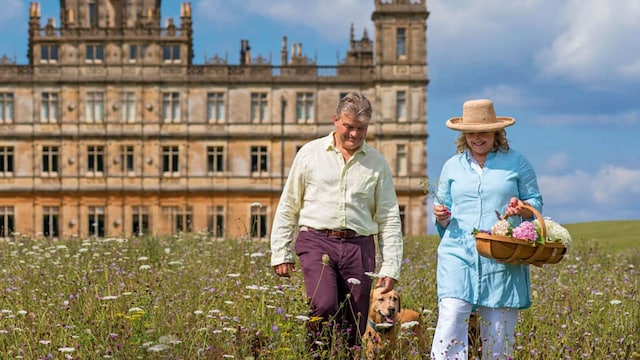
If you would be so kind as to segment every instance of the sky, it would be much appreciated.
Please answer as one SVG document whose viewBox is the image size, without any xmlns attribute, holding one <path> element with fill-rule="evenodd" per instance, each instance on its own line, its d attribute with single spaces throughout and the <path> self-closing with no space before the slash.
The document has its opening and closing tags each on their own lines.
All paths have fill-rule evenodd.
<svg viewBox="0 0 640 360">
<path fill-rule="evenodd" d="M 543 214 L 563 224 L 597 221 L 640 219 L 640 47 L 637 40 L 640 35 L 640 0 L 495 0 L 485 1 L 463 0 L 427 0 L 427 53 L 429 81 L 427 88 L 427 143 L 428 179 L 436 183 L 442 165 L 455 151 L 454 141 L 458 133 L 445 127 L 445 120 L 461 114 L 464 100 L 485 98 L 493 100 L 497 116 L 514 116 L 516 124 L 506 129 L 511 147 L 523 153 L 534 166 L 544 201 Z M 375 34 L 371 18 L 375 0 L 192 0 L 194 31 L 195 63 L 202 64 L 215 55 L 228 59 L 230 64 L 238 64 L 240 40 L 249 39 L 253 58 L 260 55 L 279 65 L 282 36 L 288 36 L 288 43 L 302 43 L 302 53 L 319 64 L 333 66 L 344 58 L 349 45 L 350 26 L 354 26 L 356 40 L 366 30 L 372 40 Z M 26 64 L 29 0 L 0 0 L 0 52 L 21 64 Z M 45 25 L 48 18 L 55 18 L 59 27 L 59 0 L 41 0 L 41 26 Z M 179 25 L 180 0 L 162 0 L 162 22 L 171 17 Z"/>
</svg>

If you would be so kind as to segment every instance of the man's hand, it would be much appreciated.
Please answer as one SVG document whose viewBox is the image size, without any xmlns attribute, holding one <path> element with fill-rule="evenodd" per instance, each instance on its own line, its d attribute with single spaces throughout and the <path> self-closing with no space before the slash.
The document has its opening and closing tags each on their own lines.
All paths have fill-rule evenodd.
<svg viewBox="0 0 640 360">
<path fill-rule="evenodd" d="M 273 266 L 274 271 L 278 276 L 283 277 L 287 277 L 287 278 L 291 276 L 291 273 L 296 271 L 294 263 L 284 263 L 277 265 Z"/>
<path fill-rule="evenodd" d="M 378 278 L 376 285 L 376 287 L 383 287 L 381 294 L 385 294 L 393 289 L 396 282 L 396 280 L 390 277 L 385 277 L 383 278 Z"/>
</svg>

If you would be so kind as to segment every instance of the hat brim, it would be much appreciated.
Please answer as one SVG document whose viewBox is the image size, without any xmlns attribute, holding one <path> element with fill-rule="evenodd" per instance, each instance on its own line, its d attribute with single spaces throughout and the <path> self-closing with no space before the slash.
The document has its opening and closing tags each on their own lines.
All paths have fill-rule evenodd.
<svg viewBox="0 0 640 360">
<path fill-rule="evenodd" d="M 455 130 L 466 132 L 479 132 L 496 131 L 512 125 L 515 123 L 515 119 L 511 117 L 497 117 L 495 123 L 485 124 L 462 124 L 462 117 L 453 117 L 446 121 L 445 125 L 449 128 Z"/>
</svg>

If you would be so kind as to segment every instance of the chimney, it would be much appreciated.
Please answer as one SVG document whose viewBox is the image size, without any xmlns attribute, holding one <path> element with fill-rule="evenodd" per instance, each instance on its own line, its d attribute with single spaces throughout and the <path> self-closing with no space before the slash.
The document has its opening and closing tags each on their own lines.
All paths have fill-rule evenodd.
<svg viewBox="0 0 640 360">
<path fill-rule="evenodd" d="M 241 40 L 240 58 L 240 65 L 245 64 L 246 57 L 245 53 L 246 45 L 246 40 Z"/>
<path fill-rule="evenodd" d="M 249 45 L 249 40 L 244 40 L 246 41 L 245 44 L 246 45 L 245 52 L 245 64 L 250 64 L 251 62 L 251 58 L 250 49 L 251 49 Z"/>
<path fill-rule="evenodd" d="M 283 36 L 282 42 L 281 59 L 281 65 L 286 65 L 288 62 L 287 41 L 287 36 Z"/>
</svg>

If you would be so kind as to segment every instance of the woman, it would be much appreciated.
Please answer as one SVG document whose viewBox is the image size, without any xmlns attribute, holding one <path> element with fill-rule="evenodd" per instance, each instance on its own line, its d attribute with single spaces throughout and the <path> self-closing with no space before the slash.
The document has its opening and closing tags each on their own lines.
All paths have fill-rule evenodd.
<svg viewBox="0 0 640 360">
<path fill-rule="evenodd" d="M 504 359 L 512 356 L 514 344 L 514 330 L 519 310 L 531 307 L 529 265 L 515 265 L 499 263 L 492 259 L 479 256 L 475 246 L 474 229 L 490 229 L 497 221 L 496 210 L 499 214 L 518 215 L 527 219 L 534 216 L 531 211 L 522 207 L 524 201 L 541 212 L 542 198 L 539 192 L 535 172 L 528 160 L 509 146 L 504 128 L 515 123 L 512 117 L 496 117 L 493 103 L 489 100 L 482 99 L 464 102 L 462 116 L 449 119 L 446 123 L 447 128 L 462 131 L 456 141 L 457 153 L 444 164 L 440 177 L 433 211 L 441 241 L 438 248 L 437 279 L 439 315 L 432 346 L 432 359 L 468 359 L 467 338 L 468 320 L 472 311 L 477 311 L 482 342 L 482 359 Z M 521 217 L 515 216 L 510 220 L 519 223 Z"/>
</svg>

